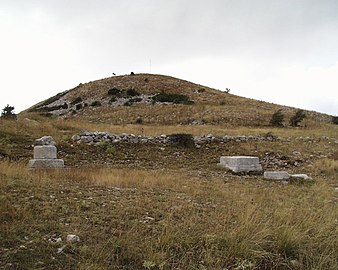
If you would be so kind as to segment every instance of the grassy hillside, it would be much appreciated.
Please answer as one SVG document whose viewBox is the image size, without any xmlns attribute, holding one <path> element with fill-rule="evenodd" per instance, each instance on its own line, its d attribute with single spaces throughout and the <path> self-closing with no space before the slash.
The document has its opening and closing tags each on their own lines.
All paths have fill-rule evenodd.
<svg viewBox="0 0 338 270">
<path fill-rule="evenodd" d="M 338 126 L 331 123 L 328 116 L 308 111 L 300 127 L 275 128 L 268 124 L 272 113 L 279 108 L 286 114 L 286 124 L 294 109 L 243 98 L 166 76 L 142 74 L 133 76 L 119 76 L 84 84 L 41 103 L 18 115 L 17 121 L 0 118 L 0 269 L 220 269 L 336 269 L 338 262 L 338 229 L 337 225 L 338 205 L 337 183 L 338 167 Z M 117 134 L 123 133 L 148 136 L 183 133 L 198 136 L 212 134 L 216 136 L 233 135 L 259 135 L 263 137 L 273 136 L 274 140 L 210 142 L 198 146 L 155 143 L 75 143 L 71 138 L 83 131 L 105 131 Z M 221 155 L 250 155 L 259 157 L 264 170 L 276 170 L 308 174 L 314 179 L 309 183 L 264 181 L 261 175 L 235 175 L 216 165 Z M 64 159 L 67 168 L 63 170 L 29 170 L 26 163 L 32 158 L 34 139 L 50 134 L 57 141 L 58 157 Z M 152 101 L 157 92 L 175 95 L 169 97 L 184 100 L 180 95 L 189 97 L 187 104 Z M 127 105 L 105 102 L 112 98 L 124 100 L 142 96 L 151 96 L 151 102 L 136 102 Z M 72 113 L 76 105 L 100 100 L 101 106 L 84 106 Z M 80 242 L 70 242 L 66 239 L 69 234 L 78 235 Z M 140 95 L 127 98 L 127 89 L 134 89 Z M 117 93 L 115 97 L 107 92 L 114 88 L 119 89 L 109 93 Z M 64 109 L 65 115 L 57 114 Z M 41 109 L 48 106 L 54 110 Z"/>
<path fill-rule="evenodd" d="M 45 115 L 69 118 L 85 119 L 87 121 L 98 122 L 118 125 L 135 123 L 136 119 L 142 119 L 143 123 L 150 124 L 164 124 L 168 125 L 185 124 L 201 124 L 222 125 L 230 127 L 237 126 L 264 126 L 268 125 L 272 115 L 277 109 L 282 109 L 286 117 L 285 123 L 288 123 L 290 117 L 294 114 L 297 109 L 245 98 L 168 76 L 147 74 L 135 74 L 137 75 L 116 76 L 79 85 L 71 90 L 65 91 L 30 108 L 27 112 L 38 112 Z M 307 111 L 307 125 L 331 122 L 331 116 L 314 112 Z M 157 98 L 159 94 L 165 95 L 169 102 L 162 102 Z"/>
</svg>

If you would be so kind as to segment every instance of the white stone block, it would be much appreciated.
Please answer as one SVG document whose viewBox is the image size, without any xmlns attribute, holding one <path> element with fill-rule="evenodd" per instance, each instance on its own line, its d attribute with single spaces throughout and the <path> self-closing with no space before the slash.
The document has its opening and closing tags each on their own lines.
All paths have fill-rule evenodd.
<svg viewBox="0 0 338 270">
<path fill-rule="evenodd" d="M 307 181 L 308 180 L 312 180 L 312 178 L 305 174 L 293 174 L 289 177 L 293 180 L 303 180 Z"/>
<path fill-rule="evenodd" d="M 35 146 L 34 149 L 34 159 L 56 159 L 57 157 L 57 149 L 55 146 L 49 145 L 44 145 L 42 146 Z"/>
<path fill-rule="evenodd" d="M 265 171 L 263 176 L 265 179 L 276 180 L 286 180 L 290 178 L 290 177 L 289 173 L 288 173 L 284 171 Z"/>
<path fill-rule="evenodd" d="M 259 158 L 258 157 L 246 156 L 224 156 L 220 157 L 220 165 L 236 173 L 247 172 L 260 172 L 262 171 L 262 167 L 259 162 Z"/>
</svg>

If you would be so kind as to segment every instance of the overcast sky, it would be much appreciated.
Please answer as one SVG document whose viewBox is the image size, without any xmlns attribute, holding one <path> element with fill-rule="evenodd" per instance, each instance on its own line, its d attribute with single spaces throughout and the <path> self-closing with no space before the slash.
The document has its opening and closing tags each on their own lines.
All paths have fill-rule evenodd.
<svg viewBox="0 0 338 270">
<path fill-rule="evenodd" d="M 17 113 L 44 99 L 82 83 L 111 76 L 113 72 L 119 75 L 128 74 L 132 71 L 136 73 L 149 73 L 169 75 L 222 90 L 230 88 L 230 93 L 271 102 L 338 115 L 338 0 L 136 0 L 0 0 L 0 106 L 1 110 L 7 103 L 14 106 Z"/>
</svg>

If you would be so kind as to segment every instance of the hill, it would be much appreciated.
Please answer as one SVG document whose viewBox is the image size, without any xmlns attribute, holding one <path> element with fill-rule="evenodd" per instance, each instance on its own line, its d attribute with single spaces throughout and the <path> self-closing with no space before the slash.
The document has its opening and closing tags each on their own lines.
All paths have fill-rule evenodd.
<svg viewBox="0 0 338 270">
<path fill-rule="evenodd" d="M 306 110 L 306 118 L 299 127 L 272 127 L 269 123 L 272 113 L 280 108 L 287 117 L 286 122 L 296 109 L 248 99 L 174 78 L 158 75 L 139 74 L 132 76 L 119 76 L 83 84 L 40 103 L 19 114 L 17 119 L 0 117 L 0 269 L 262 269 L 336 269 L 338 254 L 337 220 L 338 126 L 331 123 L 329 116 Z M 308 174 L 314 181 L 274 181 L 263 179 L 262 175 L 236 175 L 217 165 L 222 155 L 258 156 L 264 171 L 274 170 Z M 66 164 L 65 170 L 32 170 L 27 168 L 28 160 L 32 158 L 34 140 L 45 135 L 52 135 L 57 144 L 57 154 Z M 184 139 L 173 143 L 169 138 Z"/>
<path fill-rule="evenodd" d="M 130 124 L 139 121 L 149 124 L 204 124 L 234 126 L 264 126 L 268 125 L 272 115 L 277 109 L 282 109 L 287 121 L 296 109 L 290 107 L 278 105 L 237 96 L 229 93 L 168 76 L 148 74 L 136 74 L 134 75 L 116 76 L 78 85 L 74 88 L 60 93 L 31 107 L 27 112 L 37 112 L 43 115 L 67 118 L 79 118 L 91 121 L 114 124 Z M 332 118 L 328 115 L 307 111 L 307 122 L 330 122 Z"/>
</svg>

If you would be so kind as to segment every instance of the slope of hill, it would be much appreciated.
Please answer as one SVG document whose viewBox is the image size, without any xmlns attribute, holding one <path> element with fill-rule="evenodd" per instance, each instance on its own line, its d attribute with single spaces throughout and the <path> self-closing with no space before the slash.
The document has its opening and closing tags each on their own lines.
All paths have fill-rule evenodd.
<svg viewBox="0 0 338 270">
<path fill-rule="evenodd" d="M 166 76 L 141 74 L 133 76 L 120 76 L 87 83 L 59 94 L 19 114 L 17 119 L 0 117 L 0 269 L 321 269 L 336 270 L 338 254 L 337 219 L 338 126 L 330 122 L 329 116 L 309 111 L 300 128 L 277 128 L 267 125 L 273 112 L 281 108 L 288 119 L 296 109 L 248 99 Z M 309 182 L 277 181 L 264 180 L 262 175 L 235 175 L 217 165 L 222 155 L 258 156 L 264 171 L 274 170 L 308 174 L 314 180 Z M 27 168 L 28 160 L 32 158 L 34 139 L 50 134 L 57 142 L 58 158 L 64 159 L 67 170 L 31 170 Z M 164 134 L 187 138 L 204 135 L 205 143 L 163 143 Z M 240 136 L 230 140 L 220 140 L 215 137 L 225 135 L 254 135 L 260 139 L 246 139 Z M 68 235 L 76 235 L 79 241 L 68 241 Z M 157 136 L 162 140 L 151 140 L 149 136 Z M 132 138 L 127 140 L 117 139 L 124 137 Z"/>
<path fill-rule="evenodd" d="M 72 89 L 60 93 L 28 109 L 27 112 L 36 112 L 49 116 L 81 118 L 92 121 L 114 124 L 125 124 L 140 121 L 151 124 L 212 124 L 232 126 L 263 126 L 268 124 L 272 114 L 278 109 L 282 109 L 287 119 L 295 112 L 295 108 L 287 107 L 237 96 L 229 93 L 168 76 L 148 74 L 138 74 L 134 75 L 116 76 L 78 85 Z M 307 121 L 324 122 L 330 122 L 332 118 L 328 115 L 307 111 Z"/>
</svg>

